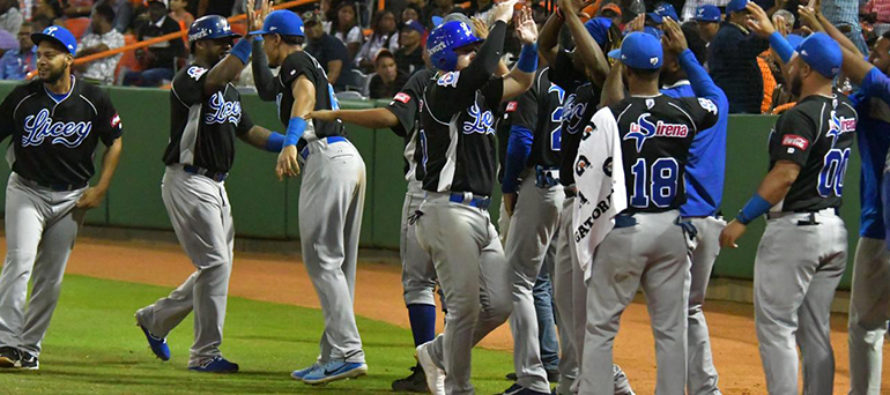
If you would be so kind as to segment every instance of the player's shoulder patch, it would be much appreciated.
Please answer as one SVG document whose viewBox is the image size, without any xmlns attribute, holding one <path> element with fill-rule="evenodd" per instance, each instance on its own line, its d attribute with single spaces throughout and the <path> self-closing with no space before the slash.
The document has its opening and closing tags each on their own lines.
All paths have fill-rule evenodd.
<svg viewBox="0 0 890 395">
<path fill-rule="evenodd" d="M 393 98 L 394 103 L 395 102 L 399 102 L 405 104 L 406 104 L 411 100 L 411 96 L 409 94 L 402 92 L 398 92 Z"/>
<path fill-rule="evenodd" d="M 718 108 L 716 104 L 711 100 L 706 98 L 697 98 L 698 102 L 701 107 L 705 110 L 715 115 L 718 115 Z"/>
<path fill-rule="evenodd" d="M 199 66 L 192 66 L 187 69 L 187 75 L 196 81 L 199 81 L 202 76 L 208 71 L 207 69 Z"/>
<path fill-rule="evenodd" d="M 506 108 L 506 112 L 514 112 L 517 110 L 518 106 L 518 102 L 516 101 L 509 101 L 507 104 Z"/>
<path fill-rule="evenodd" d="M 787 134 L 783 136 L 782 146 L 789 147 L 793 147 L 802 150 L 806 150 L 810 143 L 805 137 L 799 135 L 793 134 Z"/>
<path fill-rule="evenodd" d="M 460 71 L 456 71 L 450 72 L 444 74 L 439 77 L 437 81 L 437 85 L 444 87 L 456 87 L 460 75 Z"/>
</svg>

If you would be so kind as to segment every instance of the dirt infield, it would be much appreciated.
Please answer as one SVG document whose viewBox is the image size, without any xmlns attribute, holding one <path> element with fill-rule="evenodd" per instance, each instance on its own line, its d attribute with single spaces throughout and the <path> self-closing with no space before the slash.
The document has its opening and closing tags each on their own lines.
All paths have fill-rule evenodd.
<svg viewBox="0 0 890 395">
<path fill-rule="evenodd" d="M 116 242 L 80 238 L 69 261 L 67 273 L 171 287 L 175 287 L 194 270 L 177 245 L 152 243 Z M 765 384 L 761 369 L 754 329 L 752 305 L 713 301 L 705 306 L 711 332 L 714 356 L 720 376 L 720 388 L 726 394 L 765 394 Z M 295 256 L 264 254 L 237 253 L 230 288 L 231 296 L 317 308 L 318 301 L 304 268 Z M 636 391 L 641 394 L 654 393 L 655 370 L 653 338 L 644 304 L 637 300 L 624 314 L 620 333 L 616 340 L 615 359 L 626 371 Z M 408 328 L 407 312 L 403 307 L 399 269 L 397 265 L 362 262 L 357 275 L 356 314 Z M 837 366 L 835 393 L 847 393 L 849 377 L 845 323 L 847 316 L 835 315 L 832 319 L 832 338 Z M 485 339 L 482 344 L 486 348 L 508 350 L 513 346 L 510 333 L 506 324 Z M 890 388 L 890 379 L 884 378 L 884 389 Z M 512 366 L 505 364 L 504 373 L 512 371 Z M 884 365 L 889 366 L 886 352 Z M 5 254 L 5 240 L 1 243 Z"/>
</svg>

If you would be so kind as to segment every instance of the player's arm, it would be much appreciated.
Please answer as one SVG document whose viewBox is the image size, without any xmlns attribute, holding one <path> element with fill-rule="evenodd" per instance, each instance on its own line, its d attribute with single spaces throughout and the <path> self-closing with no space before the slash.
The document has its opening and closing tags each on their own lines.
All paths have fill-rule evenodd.
<svg viewBox="0 0 890 395">
<path fill-rule="evenodd" d="M 344 122 L 368 128 L 376 129 L 381 128 L 390 128 L 398 126 L 400 122 L 397 116 L 387 108 L 382 107 L 378 108 L 357 110 L 323 110 L 313 111 L 308 114 L 308 117 L 317 120 L 333 122 L 339 119 Z"/>
<path fill-rule="evenodd" d="M 575 42 L 576 54 L 584 64 L 586 73 L 594 84 L 598 86 L 602 85 L 610 69 L 609 64 L 599 45 L 585 27 L 579 16 L 577 15 L 578 11 L 575 7 L 575 1 L 571 0 L 559 0 L 559 6 L 565 17 L 565 22 L 568 27 Z"/>
<path fill-rule="evenodd" d="M 538 41 L 538 54 L 550 65 L 554 65 L 558 51 L 558 44 L 559 32 L 564 23 L 564 21 L 561 15 L 561 11 L 557 10 L 557 12 L 552 13 L 547 20 L 541 30 Z"/>
<path fill-rule="evenodd" d="M 707 72 L 698 61 L 695 56 L 689 48 L 686 40 L 679 23 L 668 17 L 663 24 L 664 35 L 662 39 L 664 47 L 676 54 L 682 70 L 686 73 L 696 97 L 708 99 L 715 103 L 726 103 L 728 109 L 728 100 L 725 94 L 713 81 Z"/>
<path fill-rule="evenodd" d="M 283 180 L 284 176 L 297 176 L 300 172 L 300 168 L 297 159 L 297 150 L 296 146 L 305 131 L 306 123 L 305 118 L 315 107 L 315 99 L 316 87 L 304 74 L 298 77 L 291 85 L 291 89 L 294 100 L 291 110 L 291 117 L 288 126 L 283 147 L 277 161 L 276 170 L 279 180 Z"/>
<path fill-rule="evenodd" d="M 98 183 L 93 186 L 88 188 L 77 202 L 75 207 L 89 209 L 98 207 L 101 203 L 108 190 L 112 178 L 117 168 L 122 150 L 122 137 L 117 137 L 112 144 L 107 147 L 103 155 L 101 171 Z"/>
<path fill-rule="evenodd" d="M 271 152 L 280 152 L 284 141 L 284 136 L 279 133 L 270 130 L 258 125 L 254 125 L 245 133 L 237 135 L 242 141 L 255 147 L 261 149 Z"/>
<path fill-rule="evenodd" d="M 616 62 L 612 67 L 603 85 L 599 107 L 605 107 L 619 102 L 624 99 L 625 94 L 622 73 L 624 66 L 622 62 Z"/>
<path fill-rule="evenodd" d="M 537 46 L 536 42 L 538 37 L 537 28 L 531 15 L 531 10 L 527 8 L 523 8 L 519 13 L 515 19 L 516 31 L 516 36 L 523 45 L 517 62 L 513 69 L 504 78 L 502 100 L 507 100 L 520 95 L 529 89 L 534 81 L 535 73 L 537 69 L 538 59 Z"/>
<path fill-rule="evenodd" d="M 343 65 L 343 60 L 332 60 L 327 63 L 327 79 L 329 83 L 333 85 L 338 79 L 341 73 Z"/>
<path fill-rule="evenodd" d="M 216 92 L 221 90 L 238 76 L 250 60 L 252 50 L 252 46 L 250 38 L 246 37 L 239 40 L 232 48 L 227 56 L 216 64 L 207 74 L 203 90 L 204 96 L 209 96 Z"/>
<path fill-rule="evenodd" d="M 268 101 L 275 101 L 278 92 L 274 80 L 275 78 L 268 65 L 268 60 L 263 49 L 263 41 L 261 37 L 258 37 L 253 40 L 253 44 L 251 66 L 253 74 L 255 86 L 257 90 L 257 93 L 261 100 Z"/>
</svg>

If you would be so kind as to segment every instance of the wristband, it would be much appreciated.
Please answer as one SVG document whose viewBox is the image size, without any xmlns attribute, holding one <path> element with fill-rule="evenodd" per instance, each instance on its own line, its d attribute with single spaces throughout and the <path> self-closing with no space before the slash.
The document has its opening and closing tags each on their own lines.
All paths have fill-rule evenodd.
<svg viewBox="0 0 890 395">
<path fill-rule="evenodd" d="M 782 60 L 783 63 L 788 63 L 795 52 L 795 48 L 792 48 L 790 43 L 778 32 L 773 32 L 769 37 L 769 41 L 771 46 L 776 53 Z"/>
<path fill-rule="evenodd" d="M 268 137 L 265 145 L 265 149 L 270 152 L 280 152 L 284 145 L 285 140 L 285 136 L 277 132 L 272 131 Z"/>
<path fill-rule="evenodd" d="M 736 217 L 739 222 L 746 225 L 758 217 L 767 213 L 772 206 L 772 204 L 767 201 L 757 193 L 755 193 L 742 209 Z"/>
<path fill-rule="evenodd" d="M 286 133 L 286 135 L 283 146 L 285 147 L 293 145 L 297 145 L 298 141 L 302 136 L 305 130 L 306 126 L 306 122 L 303 118 L 298 116 L 290 118 Z"/>
<path fill-rule="evenodd" d="M 230 54 L 238 58 L 245 65 L 249 63 L 250 55 L 251 57 L 252 46 L 248 39 L 241 39 L 234 45 L 230 51 Z"/>
<path fill-rule="evenodd" d="M 537 69 L 538 60 L 537 43 L 533 43 L 531 44 L 527 44 L 522 47 L 517 63 L 517 67 L 520 71 L 528 73 L 534 73 Z"/>
</svg>

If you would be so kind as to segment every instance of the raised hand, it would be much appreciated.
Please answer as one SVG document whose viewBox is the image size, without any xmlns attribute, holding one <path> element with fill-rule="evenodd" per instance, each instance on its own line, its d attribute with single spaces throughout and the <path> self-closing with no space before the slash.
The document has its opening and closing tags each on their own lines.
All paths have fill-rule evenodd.
<svg viewBox="0 0 890 395">
<path fill-rule="evenodd" d="M 824 31 L 824 28 L 818 18 L 816 10 L 807 6 L 799 5 L 798 8 L 798 15 L 802 26 L 809 28 L 813 31 Z"/>
<path fill-rule="evenodd" d="M 513 16 L 514 7 L 518 0 L 505 0 L 498 3 L 493 7 L 492 12 L 492 22 L 501 21 L 508 24 Z"/>
<path fill-rule="evenodd" d="M 480 18 L 474 17 L 471 19 L 473 31 L 475 36 L 483 40 L 487 39 L 489 32 L 489 28 L 485 21 Z"/>
<path fill-rule="evenodd" d="M 514 18 L 514 23 L 516 35 L 519 41 L 523 44 L 532 44 L 537 41 L 538 35 L 537 26 L 532 17 L 530 8 L 525 7 L 520 10 Z"/>
<path fill-rule="evenodd" d="M 769 17 L 765 11 L 755 3 L 753 1 L 747 3 L 746 8 L 750 14 L 747 25 L 756 35 L 762 38 L 767 38 L 776 31 Z"/>
<path fill-rule="evenodd" d="M 787 36 L 789 33 L 788 28 L 785 17 L 778 15 L 774 14 L 772 18 L 773 24 L 782 36 Z"/>
<path fill-rule="evenodd" d="M 665 17 L 662 27 L 664 34 L 662 40 L 664 47 L 675 54 L 679 54 L 686 50 L 688 46 L 686 39 L 678 22 L 669 17 Z"/>
<path fill-rule="evenodd" d="M 640 14 L 632 20 L 627 24 L 625 30 L 628 32 L 643 32 L 645 25 L 645 14 Z"/>
</svg>

